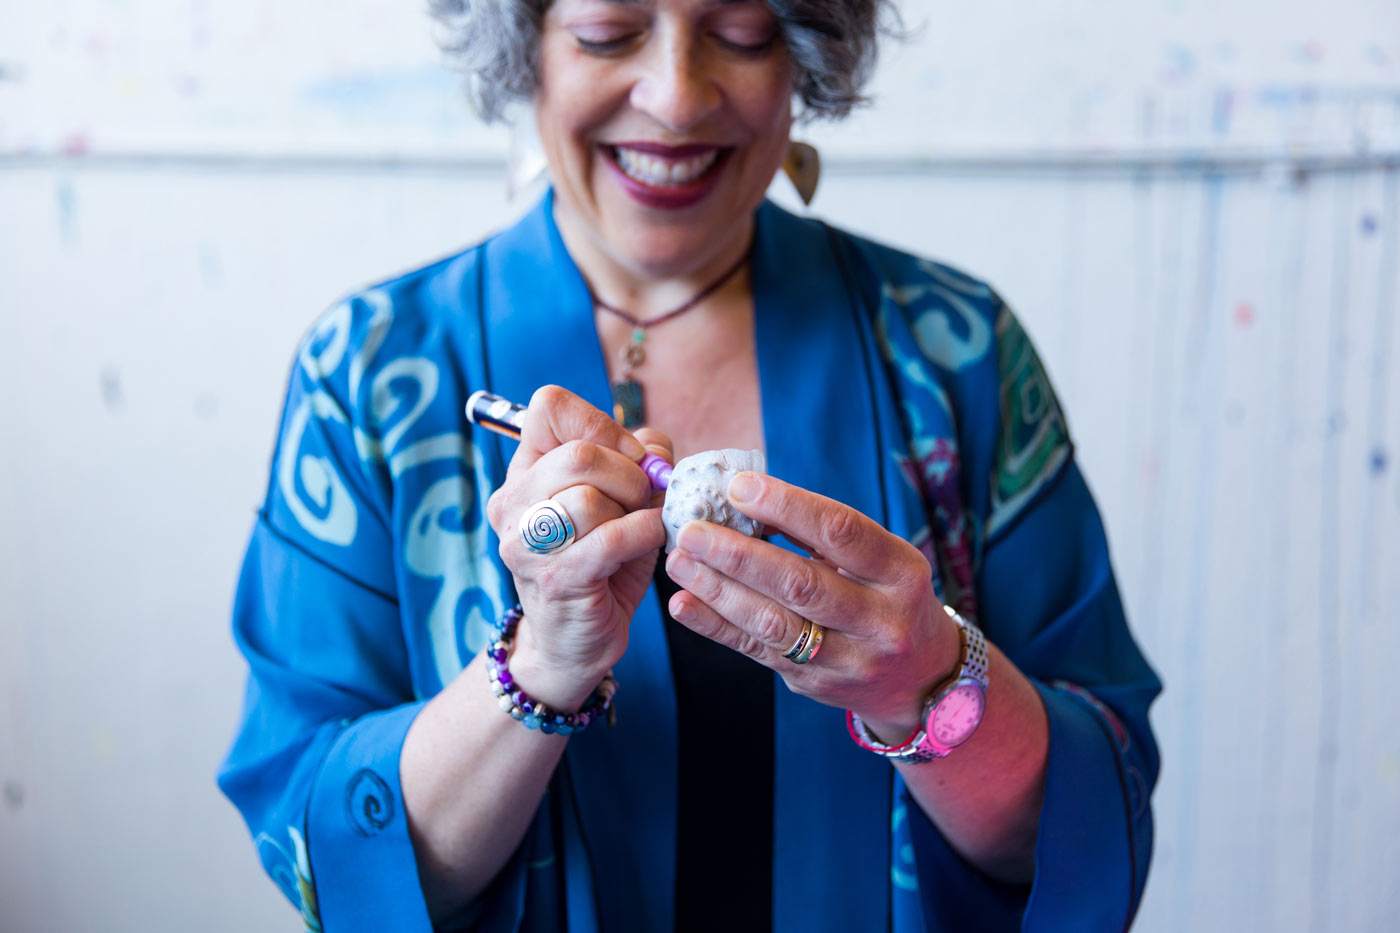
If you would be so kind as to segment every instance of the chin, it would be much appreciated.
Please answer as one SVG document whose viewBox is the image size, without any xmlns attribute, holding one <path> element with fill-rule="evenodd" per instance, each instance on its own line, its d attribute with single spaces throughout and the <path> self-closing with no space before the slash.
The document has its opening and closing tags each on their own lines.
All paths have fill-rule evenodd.
<svg viewBox="0 0 1400 933">
<path fill-rule="evenodd" d="M 623 213 L 622 228 L 612 241 L 623 259 L 655 278 L 682 277 L 732 246 L 736 238 L 747 235 L 747 224 L 761 200 L 761 196 L 752 203 L 740 203 L 740 198 L 717 191 L 711 204 L 666 215 L 651 211 Z"/>
<path fill-rule="evenodd" d="M 620 245 L 623 255 L 619 257 L 653 279 L 680 278 L 694 271 L 697 266 L 724 249 L 728 236 L 702 236 L 700 231 L 694 227 L 677 229 L 667 228 L 656 229 L 648 226 L 640 226 L 628 234 Z"/>
</svg>

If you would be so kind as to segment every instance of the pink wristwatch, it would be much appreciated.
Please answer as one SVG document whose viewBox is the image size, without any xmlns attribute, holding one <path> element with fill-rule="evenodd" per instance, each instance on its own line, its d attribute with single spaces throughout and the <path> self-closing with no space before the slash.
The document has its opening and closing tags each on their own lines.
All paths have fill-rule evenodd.
<svg viewBox="0 0 1400 933">
<path fill-rule="evenodd" d="M 875 738 L 856 714 L 847 710 L 848 728 L 853 739 L 862 747 L 894 761 L 921 763 L 945 757 L 955 748 L 968 740 L 981 722 L 985 709 L 985 693 L 988 686 L 989 658 L 986 640 L 980 630 L 949 607 L 944 605 L 945 612 L 959 626 L 962 646 L 960 668 L 952 677 L 934 689 L 923 705 L 920 728 L 904 742 L 888 746 Z"/>
</svg>

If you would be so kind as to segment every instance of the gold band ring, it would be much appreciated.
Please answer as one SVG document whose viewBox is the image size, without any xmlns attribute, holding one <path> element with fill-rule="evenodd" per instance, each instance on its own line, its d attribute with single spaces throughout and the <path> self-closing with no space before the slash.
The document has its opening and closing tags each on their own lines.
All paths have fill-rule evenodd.
<svg viewBox="0 0 1400 933">
<path fill-rule="evenodd" d="M 782 656 L 798 665 L 805 664 L 815 659 L 824 637 L 824 627 L 809 619 L 803 618 L 804 625 L 802 630 L 794 643 Z"/>
</svg>

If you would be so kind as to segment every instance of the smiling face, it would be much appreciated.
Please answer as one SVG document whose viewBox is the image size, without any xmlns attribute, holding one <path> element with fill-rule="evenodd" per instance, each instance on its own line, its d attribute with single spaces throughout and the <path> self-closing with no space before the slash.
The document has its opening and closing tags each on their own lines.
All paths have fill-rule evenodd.
<svg viewBox="0 0 1400 933">
<path fill-rule="evenodd" d="M 553 0 L 543 23 L 535 110 L 539 133 L 556 188 L 556 215 L 572 249 L 609 262 L 633 277 L 660 278 L 700 277 L 727 264 L 747 242 L 752 216 L 785 154 L 791 122 L 792 65 L 779 35 L 777 21 L 762 0 Z"/>
</svg>

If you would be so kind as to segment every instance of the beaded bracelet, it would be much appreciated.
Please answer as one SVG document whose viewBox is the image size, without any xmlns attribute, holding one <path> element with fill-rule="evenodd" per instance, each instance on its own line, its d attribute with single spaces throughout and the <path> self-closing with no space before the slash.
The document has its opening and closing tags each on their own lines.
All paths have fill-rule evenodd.
<svg viewBox="0 0 1400 933">
<path fill-rule="evenodd" d="M 616 722 L 613 701 L 618 685 L 610 671 L 590 696 L 583 709 L 574 713 L 555 711 L 528 695 L 515 683 L 507 665 L 516 630 L 523 615 L 523 608 L 518 604 L 503 617 L 498 638 L 486 650 L 486 664 L 491 685 L 501 709 L 530 729 L 537 729 L 546 734 L 569 735 L 580 732 L 596 719 L 606 715 L 610 727 Z"/>
</svg>

